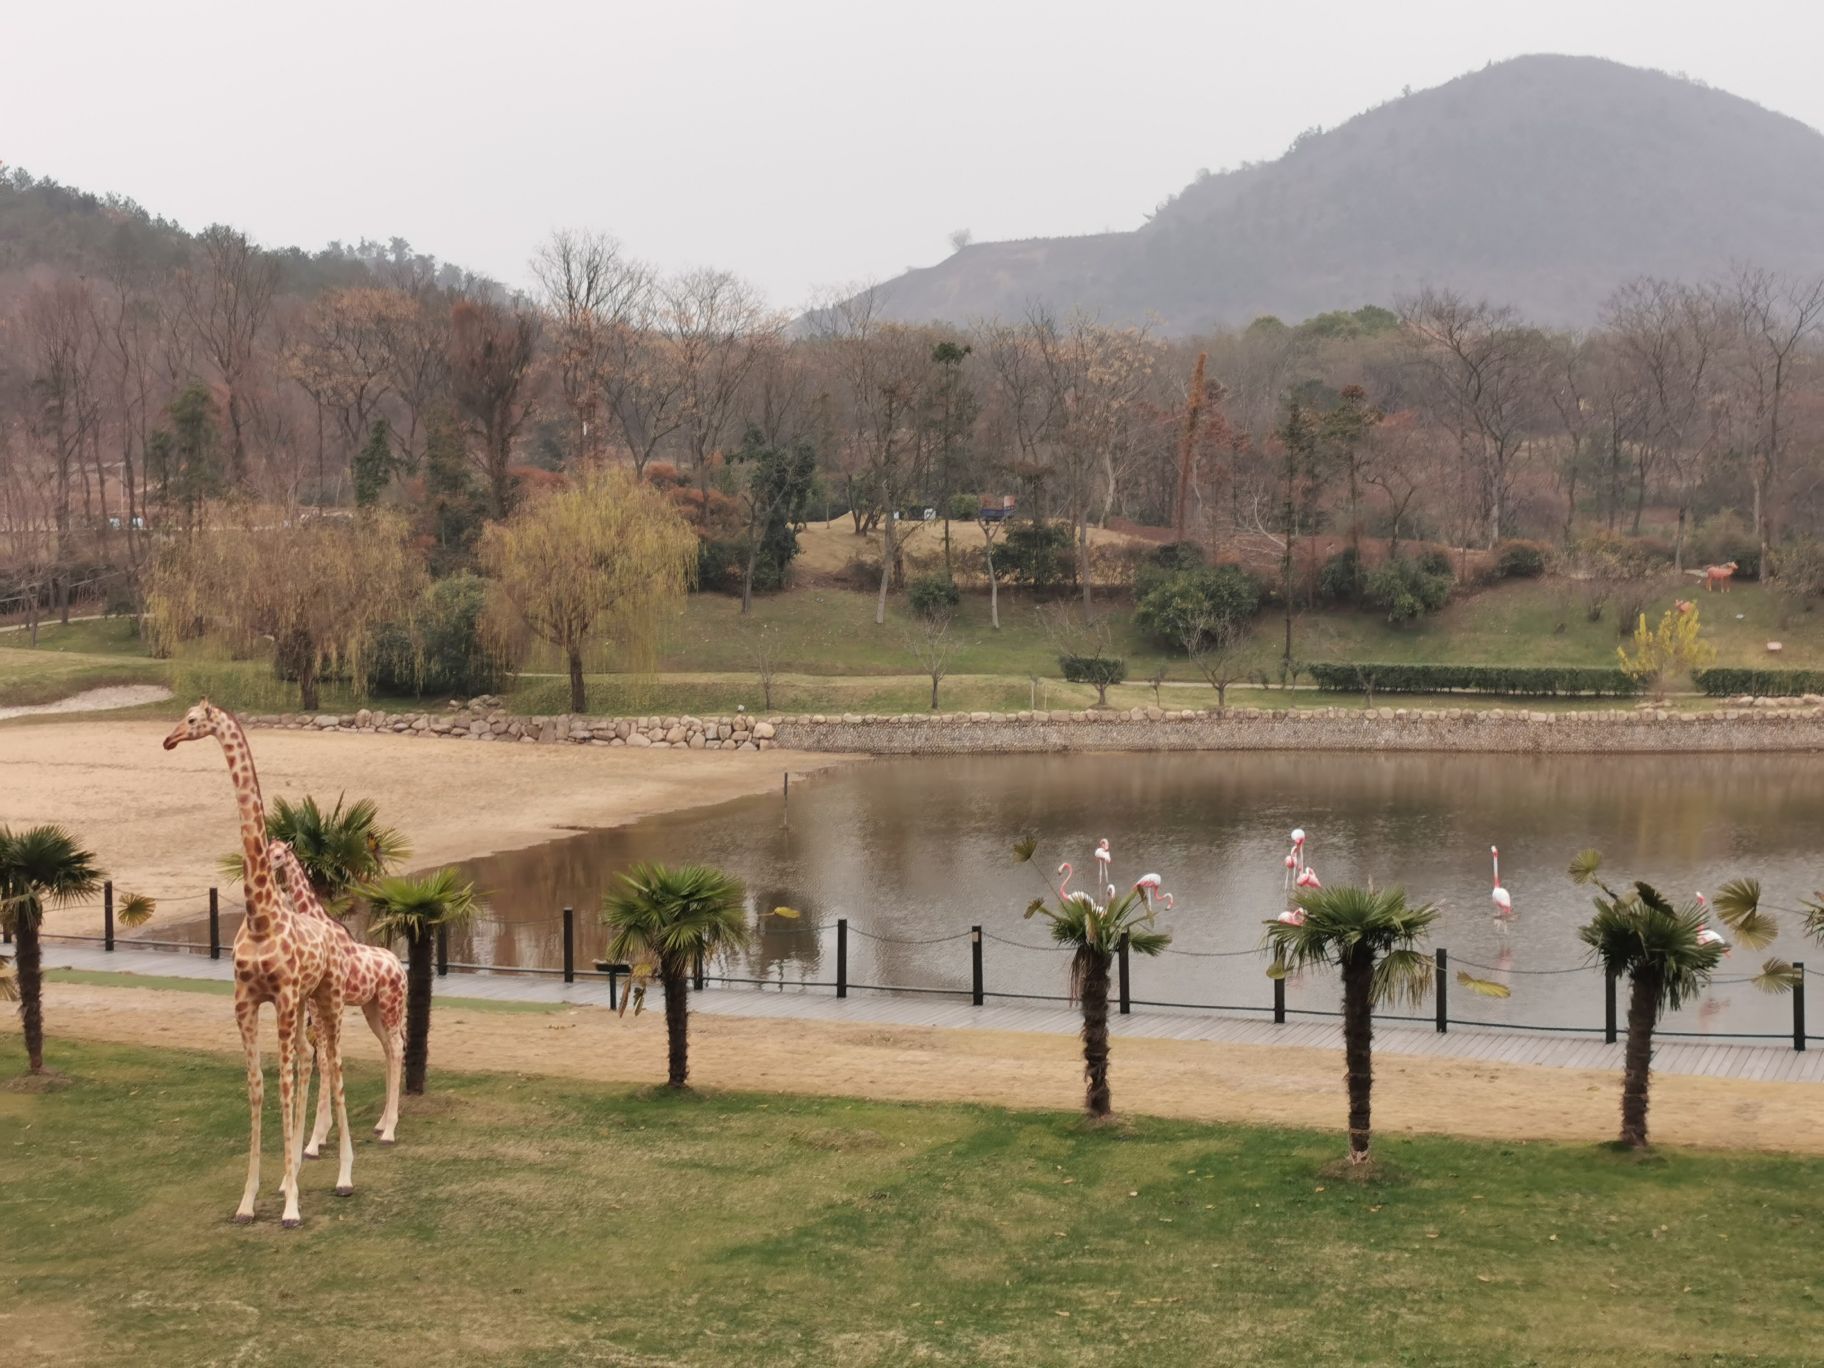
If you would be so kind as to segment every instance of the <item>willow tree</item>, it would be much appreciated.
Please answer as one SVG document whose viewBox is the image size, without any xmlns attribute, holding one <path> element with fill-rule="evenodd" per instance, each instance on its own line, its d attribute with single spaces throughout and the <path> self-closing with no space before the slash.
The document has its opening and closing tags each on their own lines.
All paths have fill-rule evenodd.
<svg viewBox="0 0 1824 1368">
<path fill-rule="evenodd" d="M 492 633 L 510 658 L 522 659 L 531 638 L 551 644 L 563 655 L 568 669 L 571 711 L 586 712 L 585 663 L 598 648 L 612 647 L 617 661 L 636 671 L 653 667 L 664 617 L 680 607 L 697 571 L 698 541 L 686 519 L 662 492 L 618 470 L 590 473 L 577 484 L 527 503 L 507 521 L 487 527 L 480 546 L 481 563 L 492 582 L 488 619 Z"/>
<path fill-rule="evenodd" d="M 147 599 L 154 642 L 165 654 L 178 654 L 206 642 L 216 642 L 242 657 L 270 638 L 276 673 L 297 682 L 303 709 L 317 709 L 322 679 L 345 677 L 362 687 L 377 630 L 383 623 L 408 618 L 420 588 L 423 570 L 403 520 L 389 511 L 365 510 L 355 518 L 280 518 L 268 511 L 247 515 L 239 524 L 217 527 L 168 543 L 154 564 Z"/>
</svg>

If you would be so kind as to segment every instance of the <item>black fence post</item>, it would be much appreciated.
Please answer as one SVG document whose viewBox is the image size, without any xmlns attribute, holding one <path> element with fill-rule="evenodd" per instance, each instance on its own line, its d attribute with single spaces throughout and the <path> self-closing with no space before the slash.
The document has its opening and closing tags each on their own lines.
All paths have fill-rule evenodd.
<svg viewBox="0 0 1824 1368">
<path fill-rule="evenodd" d="M 1285 982 L 1283 976 L 1273 979 L 1273 1020 L 1276 1025 L 1284 1025 L 1286 1018 L 1286 1007 Z"/>
<path fill-rule="evenodd" d="M 438 977 L 447 977 L 449 970 L 449 932 L 446 924 L 439 924 L 436 930 L 436 972 Z"/>
<path fill-rule="evenodd" d="M 836 997 L 845 999 L 847 995 L 848 945 L 848 923 L 846 918 L 839 918 L 837 924 L 837 946 Z"/>
<path fill-rule="evenodd" d="M 610 1010 L 617 1010 L 618 968 L 611 962 L 607 970 L 609 983 L 609 1004 Z"/>
<path fill-rule="evenodd" d="M 1439 947 L 1435 952 L 1435 975 L 1436 1029 L 1437 1033 L 1447 1033 L 1448 1025 L 1447 978 L 1448 951 Z"/>
<path fill-rule="evenodd" d="M 704 959 L 701 949 L 695 952 L 693 971 L 694 975 L 693 988 L 698 991 L 702 991 L 706 986 Z"/>
<path fill-rule="evenodd" d="M 1123 932 L 1118 945 L 1118 977 L 1119 1011 L 1121 1015 L 1131 1014 L 1130 976 L 1129 963 L 1129 933 Z"/>
<path fill-rule="evenodd" d="M 219 890 L 213 886 L 209 890 L 209 956 L 211 960 L 219 960 L 221 947 L 219 912 Z"/>
<path fill-rule="evenodd" d="M 981 925 L 971 927 L 972 977 L 972 1005 L 980 1007 L 984 1002 L 983 947 L 983 934 Z"/>
<path fill-rule="evenodd" d="M 1801 961 L 1792 964 L 1797 976 L 1792 990 L 1793 1008 L 1793 1049 L 1803 1053 L 1806 1049 L 1805 995 L 1805 964 Z"/>
<path fill-rule="evenodd" d="M 562 910 L 562 922 L 563 978 L 566 985 L 575 982 L 574 937 L 574 912 L 572 907 L 565 906 Z"/>
<path fill-rule="evenodd" d="M 1617 979 L 1614 973 L 1610 972 L 1605 975 L 1605 1043 L 1617 1043 Z"/>
<path fill-rule="evenodd" d="M 111 953 L 115 948 L 115 914 L 112 880 L 104 882 L 104 950 Z"/>
</svg>

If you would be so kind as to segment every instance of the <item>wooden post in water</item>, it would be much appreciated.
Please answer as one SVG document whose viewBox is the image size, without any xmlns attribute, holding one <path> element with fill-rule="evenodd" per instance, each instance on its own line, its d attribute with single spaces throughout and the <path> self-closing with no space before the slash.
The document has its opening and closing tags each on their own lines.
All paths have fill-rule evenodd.
<svg viewBox="0 0 1824 1368">
<path fill-rule="evenodd" d="M 837 924 L 837 950 L 836 995 L 839 999 L 847 997 L 848 957 L 848 923 L 846 918 L 839 918 Z"/>
<path fill-rule="evenodd" d="M 1435 966 L 1436 1031 L 1441 1034 L 1447 1032 L 1448 1024 L 1447 991 L 1447 949 L 1440 948 L 1435 951 Z"/>
<path fill-rule="evenodd" d="M 104 950 L 111 953 L 115 948 L 115 924 L 113 890 L 112 880 L 104 882 Z"/>
<path fill-rule="evenodd" d="M 984 1002 L 983 951 L 983 934 L 981 925 L 971 927 L 972 959 L 972 1005 L 980 1007 Z"/>
<path fill-rule="evenodd" d="M 567 906 L 562 909 L 563 980 L 567 984 L 575 982 L 574 939 L 574 912 L 572 907 Z"/>
<path fill-rule="evenodd" d="M 1124 1016 L 1131 1013 L 1129 958 L 1129 934 L 1124 931 L 1118 945 L 1118 967 L 1119 1013 Z"/>
<path fill-rule="evenodd" d="M 209 890 L 209 909 L 208 913 L 209 935 L 209 959 L 219 961 L 221 948 L 219 914 L 219 890 L 213 886 Z"/>
</svg>

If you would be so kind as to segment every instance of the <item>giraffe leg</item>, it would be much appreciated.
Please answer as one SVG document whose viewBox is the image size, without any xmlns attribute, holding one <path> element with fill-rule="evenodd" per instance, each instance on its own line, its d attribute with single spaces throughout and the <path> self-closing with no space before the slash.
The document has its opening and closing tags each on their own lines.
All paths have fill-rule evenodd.
<svg viewBox="0 0 1824 1368">
<path fill-rule="evenodd" d="M 300 1111 L 295 1104 L 296 1061 L 301 1041 L 299 1019 L 303 1010 L 294 987 L 282 991 L 277 1004 L 280 1057 L 280 1099 L 283 1134 L 284 1172 L 281 1186 L 284 1202 L 281 1224 L 283 1228 L 295 1228 L 301 1224 L 298 1189 Z"/>
<path fill-rule="evenodd" d="M 258 1003 L 250 1001 L 241 1001 L 236 1003 L 236 1019 L 242 1036 L 246 1065 L 246 1078 L 251 1130 L 247 1179 L 241 1201 L 233 1217 L 236 1223 L 248 1223 L 254 1219 L 254 1208 L 260 1173 L 260 1151 L 264 1085 L 258 1043 Z"/>
<path fill-rule="evenodd" d="M 352 1169 L 354 1149 L 346 1114 L 340 1047 L 340 1030 L 343 1010 L 340 991 L 331 991 L 332 1002 L 324 1005 L 319 1026 L 323 1052 L 323 1067 L 322 1092 L 333 1093 L 335 1118 L 339 1142 L 339 1162 L 337 1183 L 334 1191 L 337 1196 L 347 1196 L 353 1193 Z"/>
<path fill-rule="evenodd" d="M 386 1094 L 382 1115 L 373 1130 L 382 1143 L 392 1143 L 392 1130 L 396 1122 L 396 1095 L 394 1089 L 394 1060 L 393 1043 L 384 1019 L 384 1013 L 378 1000 L 371 1000 L 363 1004 L 363 1014 L 369 1026 L 382 1048 L 386 1078 Z"/>
<path fill-rule="evenodd" d="M 305 1158 L 314 1160 L 319 1157 L 322 1143 L 329 1133 L 331 1122 L 331 1106 L 328 1088 L 327 1072 L 323 1074 L 318 1087 L 318 1103 L 314 1127 L 305 1145 L 303 1153 Z M 312 1062 L 318 1059 L 321 1049 L 321 1043 L 318 1033 L 312 1030 L 309 1051 L 303 1058 L 307 1074 Z M 308 1106 L 306 1093 L 306 1110 Z"/>
</svg>

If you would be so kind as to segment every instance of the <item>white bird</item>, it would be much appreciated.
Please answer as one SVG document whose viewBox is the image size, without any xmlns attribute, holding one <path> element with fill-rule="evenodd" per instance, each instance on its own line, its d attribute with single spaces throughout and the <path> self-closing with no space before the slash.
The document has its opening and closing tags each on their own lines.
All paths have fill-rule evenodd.
<svg viewBox="0 0 1824 1368">
<path fill-rule="evenodd" d="M 1154 873 L 1147 873 L 1135 882 L 1134 889 L 1143 895 L 1150 912 L 1153 908 L 1154 896 L 1158 895 L 1165 909 L 1169 911 L 1174 907 L 1174 899 L 1170 893 L 1163 891 L 1161 875 Z"/>
<path fill-rule="evenodd" d="M 1513 913 L 1511 896 L 1507 890 L 1502 887 L 1499 875 L 1499 865 L 1498 848 L 1491 846 L 1491 856 L 1493 860 L 1493 887 L 1491 896 L 1496 912 L 1496 916 L 1504 919 L 1511 917 Z"/>
<path fill-rule="evenodd" d="M 1099 864 L 1102 878 L 1106 882 L 1112 862 L 1112 853 L 1107 837 L 1099 841 L 1093 856 Z"/>
</svg>

